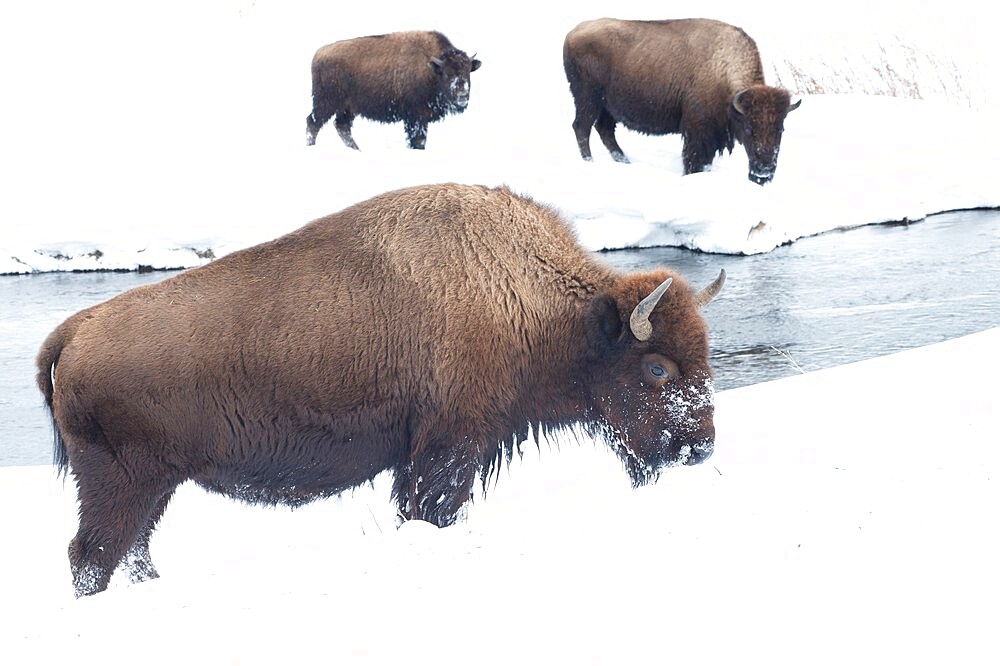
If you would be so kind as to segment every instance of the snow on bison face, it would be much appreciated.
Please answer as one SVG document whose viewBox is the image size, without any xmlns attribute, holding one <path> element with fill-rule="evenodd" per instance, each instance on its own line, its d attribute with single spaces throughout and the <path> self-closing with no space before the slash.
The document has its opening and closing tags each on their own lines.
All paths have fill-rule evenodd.
<svg viewBox="0 0 1000 666">
<path fill-rule="evenodd" d="M 784 120 L 788 113 L 799 107 L 801 100 L 791 104 L 788 91 L 763 85 L 758 85 L 745 89 L 734 96 L 731 107 L 731 114 L 736 137 L 744 147 L 747 153 L 749 164 L 749 180 L 761 185 L 771 181 L 774 175 L 784 126 Z"/>
<path fill-rule="evenodd" d="M 481 62 L 474 57 L 470 58 L 464 51 L 453 49 L 444 53 L 440 58 L 434 57 L 429 60 L 429 65 L 438 78 L 440 97 L 444 103 L 445 110 L 450 113 L 461 113 L 468 105 L 471 87 L 471 72 L 475 71 L 481 66 Z"/>
<path fill-rule="evenodd" d="M 590 369 L 590 430 L 605 439 L 621 458 L 635 487 L 655 480 L 665 467 L 698 464 L 708 459 L 714 451 L 714 392 L 708 360 L 707 327 L 698 310 L 718 293 L 726 277 L 723 270 L 713 283 L 695 294 L 683 283 L 670 288 L 675 279 L 662 272 L 632 277 L 624 281 L 617 293 L 597 298 L 592 305 L 589 320 L 596 333 L 598 355 Z M 628 318 L 623 316 L 630 304 L 637 303 Z"/>
</svg>

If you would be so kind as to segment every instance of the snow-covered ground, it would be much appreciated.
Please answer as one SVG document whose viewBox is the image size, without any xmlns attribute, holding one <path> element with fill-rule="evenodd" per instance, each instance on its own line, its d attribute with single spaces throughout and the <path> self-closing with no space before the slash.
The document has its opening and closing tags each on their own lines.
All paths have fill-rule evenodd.
<svg viewBox="0 0 1000 666">
<path fill-rule="evenodd" d="M 680 2 L 666 10 L 654 2 L 621 2 L 612 12 L 624 18 L 706 15 L 742 25 L 758 41 L 770 81 L 804 94 L 802 107 L 789 115 L 775 181 L 763 188 L 748 182 L 743 147 L 717 160 L 712 172 L 681 178 L 679 137 L 647 137 L 620 129 L 620 140 L 633 165 L 614 163 L 594 135 L 594 163 L 581 161 L 570 125 L 574 111 L 562 67 L 562 38 L 579 21 L 612 13 L 604 3 L 585 0 L 566 7 L 514 1 L 490 10 L 464 3 L 379 2 L 345 9 L 336 3 L 260 1 L 140 3 L 102 1 L 21 3 L 6 9 L 0 32 L 7 104 L 1 105 L 0 273 L 81 269 L 191 266 L 277 235 L 387 189 L 427 182 L 503 183 L 563 210 L 576 223 L 581 240 L 590 248 L 670 244 L 724 253 L 757 253 L 824 230 L 925 216 L 942 210 L 1000 206 L 1000 131 L 994 119 L 1000 81 L 987 31 L 997 10 L 964 2 L 911 5 L 857 3 L 803 12 L 797 3 Z M 485 64 L 475 73 L 468 112 L 430 126 L 426 152 L 406 150 L 402 127 L 357 119 L 354 132 L 362 152 L 348 151 L 331 127 L 321 132 L 316 147 L 305 147 L 305 118 L 310 110 L 309 60 L 317 46 L 339 39 L 400 29 L 439 29 Z"/>
<path fill-rule="evenodd" d="M 45 467 L 0 468 L 3 546 L 0 550 L 0 646 L 10 663 L 266 664 L 271 663 L 542 664 L 996 664 L 1000 656 L 995 634 L 1000 618 L 1000 536 L 997 525 L 1000 419 L 994 378 L 1000 371 L 1000 328 L 937 345 L 718 394 L 716 454 L 703 466 L 669 470 L 656 485 L 633 491 L 616 457 L 594 444 L 564 441 L 557 450 L 530 448 L 470 510 L 468 521 L 442 530 L 418 521 L 394 530 L 387 478 L 345 497 L 291 511 L 247 507 L 184 485 L 174 499 L 151 545 L 162 578 L 133 586 L 118 580 L 96 597 L 73 601 L 65 548 L 76 527 L 73 493 Z"/>
</svg>

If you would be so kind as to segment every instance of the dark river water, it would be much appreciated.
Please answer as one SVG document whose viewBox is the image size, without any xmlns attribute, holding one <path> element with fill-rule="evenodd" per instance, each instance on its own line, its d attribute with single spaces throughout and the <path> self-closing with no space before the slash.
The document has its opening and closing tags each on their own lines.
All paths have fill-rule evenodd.
<svg viewBox="0 0 1000 666">
<path fill-rule="evenodd" d="M 602 252 L 602 258 L 628 271 L 664 265 L 673 267 L 696 287 L 704 286 L 725 267 L 729 278 L 721 294 L 702 311 L 710 327 L 710 343 L 717 388 L 723 390 L 888 354 L 1000 326 L 1000 211 L 970 211 L 937 215 L 915 224 L 870 226 L 803 239 L 763 255 L 743 256 L 712 255 L 671 248 Z M 68 315 L 133 287 L 168 277 L 168 272 L 147 273 L 58 273 L 0 277 L 0 465 L 47 464 L 51 459 L 51 430 L 34 382 L 34 356 L 44 337 Z"/>
</svg>

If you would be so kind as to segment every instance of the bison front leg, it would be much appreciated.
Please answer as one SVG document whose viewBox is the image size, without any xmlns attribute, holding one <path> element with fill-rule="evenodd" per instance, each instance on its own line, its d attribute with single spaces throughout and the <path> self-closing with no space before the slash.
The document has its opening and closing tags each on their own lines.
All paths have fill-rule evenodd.
<svg viewBox="0 0 1000 666">
<path fill-rule="evenodd" d="M 480 466 L 477 459 L 463 450 L 446 446 L 428 448 L 415 455 L 405 469 L 397 470 L 393 493 L 399 514 L 405 520 L 423 520 L 441 527 L 449 526 L 464 518 L 467 503 L 471 500 L 475 478 Z"/>
<path fill-rule="evenodd" d="M 699 125 L 682 121 L 681 126 L 682 144 L 682 156 L 684 171 L 684 175 L 703 172 L 709 169 L 713 163 L 717 147 L 707 137 L 706 130 Z"/>
<path fill-rule="evenodd" d="M 404 122 L 404 127 L 407 137 L 408 147 L 412 149 L 425 149 L 427 130 L 428 126 L 427 122 L 419 120 L 408 120 Z"/>
</svg>

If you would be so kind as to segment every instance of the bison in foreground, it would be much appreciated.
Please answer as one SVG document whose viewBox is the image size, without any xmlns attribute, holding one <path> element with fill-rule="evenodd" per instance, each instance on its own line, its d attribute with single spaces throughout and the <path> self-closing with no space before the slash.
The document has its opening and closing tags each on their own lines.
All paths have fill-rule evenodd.
<svg viewBox="0 0 1000 666">
<path fill-rule="evenodd" d="M 307 145 L 313 145 L 318 132 L 330 118 L 335 117 L 334 123 L 341 138 L 349 148 L 359 149 L 351 134 L 353 120 L 357 115 L 383 123 L 403 122 L 409 148 L 424 149 L 428 124 L 439 120 L 449 113 L 462 113 L 468 105 L 471 83 L 470 73 L 480 68 L 481 62 L 455 47 L 440 32 L 401 32 L 341 41 L 321 47 L 312 60 L 312 111 L 307 118 Z"/>
<path fill-rule="evenodd" d="M 573 124 L 580 153 L 585 160 L 591 160 L 590 140 L 591 128 L 596 126 L 600 138 L 616 161 L 628 162 L 614 135 L 618 121 L 634 131 L 655 135 L 681 133 L 683 140 L 682 157 L 685 174 L 704 171 L 725 148 L 732 152 L 735 139 L 745 147 L 749 160 L 749 179 L 761 185 L 772 180 L 775 171 L 785 116 L 801 103 L 791 103 L 789 92 L 765 85 L 760 57 L 755 42 L 738 27 L 710 19 L 687 19 L 656 21 L 631 21 L 606 18 L 582 23 L 567 34 L 564 44 L 564 67 L 577 112 Z"/>
<path fill-rule="evenodd" d="M 400 516 L 447 526 L 462 516 L 477 477 L 483 482 L 531 433 L 549 433 L 578 425 L 616 450 L 636 486 L 655 480 L 665 466 L 701 463 L 714 451 L 713 399 L 706 326 L 698 310 L 720 290 L 725 275 L 698 292 L 667 269 L 622 275 L 579 246 L 569 226 L 553 211 L 504 189 L 448 184 L 392 191 L 313 222 L 292 233 L 150 285 L 139 287 L 71 316 L 47 337 L 37 356 L 37 381 L 54 422 L 56 463 L 63 474 L 69 467 L 77 483 L 81 523 L 68 551 L 77 596 L 103 591 L 120 562 L 136 582 L 157 576 L 149 555 L 149 537 L 177 486 L 187 480 L 247 502 L 298 505 L 366 483 L 385 469 L 394 472 L 393 494 Z"/>
</svg>

